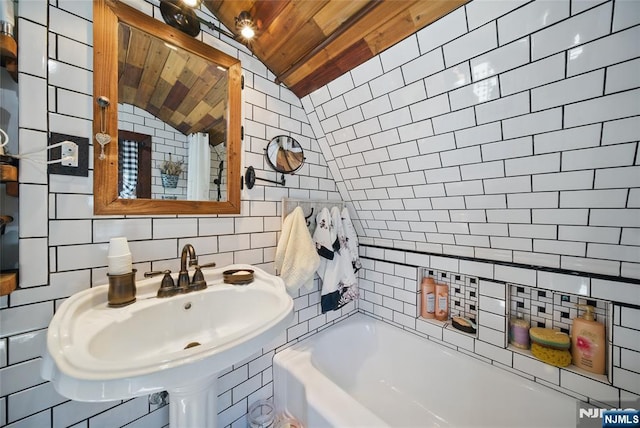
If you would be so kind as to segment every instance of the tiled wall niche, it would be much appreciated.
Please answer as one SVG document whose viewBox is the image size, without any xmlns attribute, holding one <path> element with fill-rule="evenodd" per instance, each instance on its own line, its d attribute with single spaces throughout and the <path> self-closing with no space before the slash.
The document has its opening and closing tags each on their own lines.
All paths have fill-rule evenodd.
<svg viewBox="0 0 640 428">
<path fill-rule="evenodd" d="M 427 277 L 433 278 L 436 283 L 447 284 L 448 288 L 448 319 L 445 321 L 439 321 L 435 319 L 424 319 L 426 322 L 433 323 L 442 327 L 454 329 L 451 323 L 451 319 L 456 316 L 463 317 L 477 323 L 478 313 L 478 288 L 479 282 L 477 277 L 463 275 L 456 273 L 435 270 L 427 268 L 419 268 L 418 285 L 418 314 L 420 311 L 422 294 L 420 285 L 422 278 Z"/>
<path fill-rule="evenodd" d="M 604 375 L 591 374 L 574 366 L 570 366 L 564 369 L 574 371 L 588 377 L 591 377 L 600 381 L 611 383 L 613 341 L 611 341 L 611 334 L 613 326 L 613 304 L 607 301 L 588 298 L 576 295 L 556 292 L 542 288 L 535 288 L 516 284 L 506 283 L 508 312 L 506 317 L 507 321 L 521 316 L 533 327 L 549 328 L 561 331 L 567 334 L 571 334 L 572 322 L 579 314 L 583 315 L 585 311 L 578 311 L 577 304 L 589 305 L 595 308 L 595 320 L 605 326 L 605 346 L 606 370 Z M 507 344 L 513 351 L 529 355 L 530 353 Z"/>
<path fill-rule="evenodd" d="M 422 268 L 422 274 L 419 279 L 426 277 L 431 277 L 438 283 L 444 283 L 448 284 L 449 294 L 449 318 L 456 316 L 466 317 L 475 321 L 477 317 L 478 293 L 478 278 L 449 272 L 437 271 L 427 268 Z"/>
<path fill-rule="evenodd" d="M 528 287 L 515 284 L 508 284 L 509 306 L 509 315 L 512 317 L 520 315 L 526 320 L 530 322 L 532 327 L 553 328 L 569 334 L 573 319 L 578 316 L 577 304 L 589 305 L 595 308 L 596 321 L 602 323 L 607 326 L 611 310 L 610 305 L 606 301 L 586 298 L 575 295 L 556 293 L 549 290 Z M 581 309 L 580 315 L 585 314 Z"/>
<path fill-rule="evenodd" d="M 360 278 L 361 298 L 358 304 L 360 311 L 390 323 L 398 327 L 506 370 L 599 407 L 619 406 L 623 403 L 640 403 L 640 305 L 637 301 L 637 284 L 605 280 L 598 278 L 510 265 L 496 264 L 486 261 L 476 261 L 414 252 L 361 245 L 363 267 Z M 547 295 L 569 296 L 574 300 L 598 300 L 597 305 L 601 308 L 606 307 L 611 320 L 606 327 L 612 340 L 609 376 L 597 376 L 572 367 L 562 369 L 540 362 L 528 352 L 518 350 L 507 345 L 507 322 L 510 316 L 509 301 L 509 290 L 513 285 L 533 290 L 530 294 L 543 290 Z M 419 283 L 425 266 L 434 272 L 447 272 L 447 276 L 478 277 L 478 326 L 477 337 L 446 327 L 441 323 L 419 317 Z M 600 294 L 602 284 L 607 284 L 606 292 Z"/>
<path fill-rule="evenodd" d="M 439 271 L 427 268 L 418 268 L 418 282 L 425 276 L 433 278 L 436 282 L 447 284 L 449 292 L 449 319 L 443 322 L 433 319 L 420 319 L 433 324 L 456 331 L 451 325 L 451 318 L 455 316 L 465 317 L 485 327 L 484 332 L 489 328 L 496 332 L 493 343 L 516 352 L 531 356 L 529 351 L 519 349 L 509 344 L 509 324 L 511 319 L 518 317 L 525 319 L 531 326 L 555 329 L 570 335 L 572 321 L 578 314 L 577 304 L 594 306 L 596 319 L 605 326 L 605 339 L 606 371 L 604 375 L 591 374 L 572 366 L 565 368 L 600 381 L 611 383 L 612 349 L 611 337 L 613 308 L 611 302 L 583 297 L 573 294 L 553 292 L 547 289 L 510 283 L 505 283 L 506 295 L 505 303 L 508 309 L 504 315 L 485 310 L 479 321 L 478 312 L 484 309 L 479 305 L 479 285 L 483 280 L 483 295 L 487 294 L 488 281 L 475 277 L 451 272 Z M 421 285 L 418 285 L 418 309 L 420 306 Z M 477 338 L 477 334 L 467 334 Z M 492 286 L 498 285 L 493 281 Z"/>
</svg>

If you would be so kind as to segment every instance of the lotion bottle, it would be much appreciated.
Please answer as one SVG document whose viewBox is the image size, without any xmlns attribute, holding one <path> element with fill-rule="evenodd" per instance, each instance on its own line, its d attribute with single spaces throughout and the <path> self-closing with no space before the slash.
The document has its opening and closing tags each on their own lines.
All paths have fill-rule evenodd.
<svg viewBox="0 0 640 428">
<path fill-rule="evenodd" d="M 429 277 L 423 277 L 421 284 L 421 317 L 427 319 L 431 319 L 435 318 L 435 289 L 436 285 L 434 280 Z"/>
<path fill-rule="evenodd" d="M 435 318 L 440 321 L 446 321 L 448 318 L 448 284 L 437 283 L 435 287 L 436 301 Z"/>
<path fill-rule="evenodd" d="M 575 366 L 596 374 L 604 374 L 605 370 L 605 328 L 603 324 L 595 321 L 593 313 L 595 309 L 589 305 L 577 305 L 579 309 L 584 309 L 586 313 L 581 317 L 579 316 L 574 319 L 571 331 L 572 361 Z"/>
</svg>

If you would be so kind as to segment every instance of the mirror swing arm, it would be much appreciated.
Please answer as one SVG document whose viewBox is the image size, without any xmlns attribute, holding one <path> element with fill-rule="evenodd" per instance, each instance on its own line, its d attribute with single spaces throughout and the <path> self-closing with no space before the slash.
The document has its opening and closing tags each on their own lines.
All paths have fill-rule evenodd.
<svg viewBox="0 0 640 428">
<path fill-rule="evenodd" d="M 271 139 L 264 150 L 267 162 L 272 169 L 281 174 L 281 179 L 277 181 L 256 177 L 254 166 L 247 167 L 244 178 L 244 184 L 251 190 L 254 186 L 256 180 L 275 184 L 285 186 L 286 182 L 284 174 L 293 174 L 303 166 L 305 160 L 303 147 L 294 138 L 284 135 L 277 135 Z"/>
<path fill-rule="evenodd" d="M 240 61 L 119 1 L 109 0 L 95 0 L 93 4 L 94 10 L 94 86 L 93 133 L 95 142 L 100 144 L 99 135 L 103 142 L 110 136 L 110 143 L 104 145 L 104 158 L 100 160 L 101 149 L 94 143 L 94 214 L 104 215 L 125 214 L 239 214 L 241 205 L 240 200 L 241 175 L 240 160 L 242 148 L 241 135 L 241 83 L 242 73 Z M 225 140 L 227 148 L 226 170 L 227 200 L 223 202 L 198 200 L 119 199 L 118 181 L 118 56 L 118 26 L 120 22 L 135 28 L 178 48 L 199 56 L 226 69 L 228 73 L 228 88 L 227 95 L 228 109 Z M 104 106 L 103 98 L 110 100 L 109 106 Z"/>
<path fill-rule="evenodd" d="M 260 181 L 264 182 L 273 183 L 277 185 L 285 186 L 286 182 L 284 174 L 281 175 L 281 179 L 277 181 L 268 179 L 261 178 L 256 176 L 255 170 L 253 166 L 248 166 L 245 172 L 244 179 L 245 186 L 249 189 L 252 189 L 254 186 L 256 181 Z"/>
</svg>

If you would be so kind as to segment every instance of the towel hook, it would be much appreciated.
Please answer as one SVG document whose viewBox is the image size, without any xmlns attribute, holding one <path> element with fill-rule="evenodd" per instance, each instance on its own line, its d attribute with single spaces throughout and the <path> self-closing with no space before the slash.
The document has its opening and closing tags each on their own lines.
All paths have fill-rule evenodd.
<svg viewBox="0 0 640 428">
<path fill-rule="evenodd" d="M 310 219 L 313 215 L 314 211 L 314 207 L 311 207 L 311 212 L 307 217 L 305 214 L 305 218 L 307 226 L 309 226 L 311 222 L 310 223 Z"/>
</svg>

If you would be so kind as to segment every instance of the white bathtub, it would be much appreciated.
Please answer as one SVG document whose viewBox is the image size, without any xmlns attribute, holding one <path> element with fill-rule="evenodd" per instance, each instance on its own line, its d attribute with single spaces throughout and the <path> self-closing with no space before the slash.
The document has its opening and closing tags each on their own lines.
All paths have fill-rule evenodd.
<svg viewBox="0 0 640 428">
<path fill-rule="evenodd" d="M 308 428 L 405 427 L 575 427 L 577 422 L 577 400 L 561 393 L 447 348 L 362 314 L 356 314 L 277 354 L 274 358 L 274 395 L 276 407 L 294 416 Z"/>
</svg>

